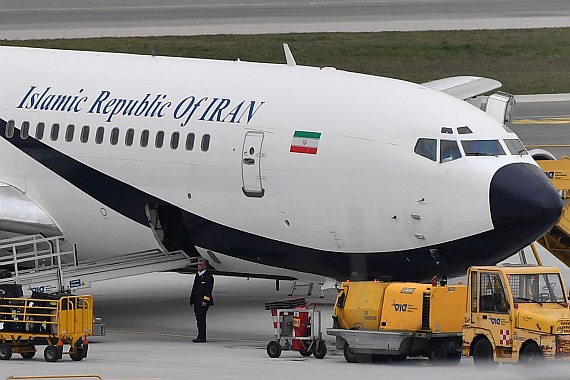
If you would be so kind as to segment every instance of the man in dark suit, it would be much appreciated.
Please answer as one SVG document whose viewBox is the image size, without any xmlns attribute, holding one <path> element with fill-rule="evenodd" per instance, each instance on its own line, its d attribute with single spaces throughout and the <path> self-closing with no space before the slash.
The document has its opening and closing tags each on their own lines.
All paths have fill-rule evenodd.
<svg viewBox="0 0 570 380">
<path fill-rule="evenodd" d="M 207 259 L 200 258 L 197 265 L 198 271 L 195 277 L 190 298 L 190 304 L 194 306 L 194 311 L 197 322 L 198 335 L 197 338 L 192 340 L 195 343 L 201 343 L 206 342 L 206 315 L 209 307 L 213 305 L 213 299 L 212 294 L 214 283 L 213 275 L 207 270 L 209 263 Z"/>
</svg>

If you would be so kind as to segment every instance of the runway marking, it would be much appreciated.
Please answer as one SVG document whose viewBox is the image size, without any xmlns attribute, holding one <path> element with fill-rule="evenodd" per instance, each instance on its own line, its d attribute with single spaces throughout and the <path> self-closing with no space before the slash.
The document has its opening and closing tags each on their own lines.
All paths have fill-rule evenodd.
<svg viewBox="0 0 570 380">
<path fill-rule="evenodd" d="M 513 124 L 537 124 L 544 125 L 548 124 L 557 125 L 561 125 L 570 124 L 570 117 L 554 117 L 552 118 L 548 118 L 526 119 L 517 119 L 513 120 Z"/>
</svg>

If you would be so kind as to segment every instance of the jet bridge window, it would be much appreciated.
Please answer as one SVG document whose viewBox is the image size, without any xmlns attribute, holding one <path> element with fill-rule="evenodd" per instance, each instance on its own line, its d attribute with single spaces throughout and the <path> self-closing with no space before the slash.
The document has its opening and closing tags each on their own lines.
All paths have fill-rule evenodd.
<svg viewBox="0 0 570 380">
<path fill-rule="evenodd" d="M 504 141 L 507 148 L 513 156 L 514 155 L 528 155 L 527 151 L 519 139 L 505 139 Z"/>
<path fill-rule="evenodd" d="M 421 138 L 417 140 L 414 150 L 415 153 L 423 157 L 425 157 L 433 161 L 437 161 L 437 140 L 435 139 Z"/>
<path fill-rule="evenodd" d="M 36 139 L 41 140 L 43 139 L 44 135 L 45 127 L 45 123 L 43 122 L 39 122 L 36 127 L 35 136 Z"/>
<path fill-rule="evenodd" d="M 506 155 L 506 154 L 499 141 L 497 140 L 462 140 L 461 143 L 465 152 L 466 156 L 493 156 Z"/>
<path fill-rule="evenodd" d="M 462 156 L 458 146 L 457 141 L 453 140 L 440 140 L 440 163 L 443 163 L 455 160 L 461 158 Z"/>
</svg>

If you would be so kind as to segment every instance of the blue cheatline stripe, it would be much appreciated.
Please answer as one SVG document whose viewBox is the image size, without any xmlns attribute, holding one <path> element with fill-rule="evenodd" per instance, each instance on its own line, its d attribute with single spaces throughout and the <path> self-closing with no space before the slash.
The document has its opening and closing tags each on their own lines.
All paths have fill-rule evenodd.
<svg viewBox="0 0 570 380">
<path fill-rule="evenodd" d="M 467 266 L 493 264 L 510 256 L 519 247 L 508 247 L 505 254 L 504 241 L 508 241 L 511 236 L 503 231 L 493 231 L 440 245 L 400 251 L 369 253 L 354 253 L 327 251 L 309 248 L 262 237 L 225 226 L 178 208 L 162 200 L 86 165 L 31 137 L 22 140 L 17 129 L 12 138 L 5 138 L 6 121 L 0 118 L 0 136 L 23 152 L 85 193 L 128 218 L 145 226 L 149 226 L 145 212 L 145 204 L 156 204 L 175 208 L 181 212 L 187 237 L 193 245 L 214 251 L 226 255 L 255 263 L 325 276 L 342 280 L 349 278 L 355 271 L 365 278 L 371 278 L 388 275 L 399 281 L 412 281 L 429 280 L 437 270 L 429 248 L 436 248 L 447 261 L 447 275 L 464 275 Z M 490 252 L 482 259 L 480 252 Z"/>
</svg>

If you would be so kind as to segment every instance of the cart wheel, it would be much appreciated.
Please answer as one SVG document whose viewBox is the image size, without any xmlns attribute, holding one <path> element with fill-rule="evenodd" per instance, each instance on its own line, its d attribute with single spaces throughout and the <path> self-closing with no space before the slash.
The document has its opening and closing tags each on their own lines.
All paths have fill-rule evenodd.
<svg viewBox="0 0 570 380">
<path fill-rule="evenodd" d="M 305 357 L 311 356 L 312 352 L 311 350 L 310 350 L 303 349 L 299 351 L 300 354 Z"/>
<path fill-rule="evenodd" d="M 272 358 L 277 358 L 281 355 L 282 349 L 278 341 L 272 341 L 268 343 L 267 348 L 267 354 Z"/>
<path fill-rule="evenodd" d="M 1 343 L 0 346 L 0 360 L 9 360 L 12 356 L 12 348 L 10 344 L 5 343 Z"/>
<path fill-rule="evenodd" d="M 58 347 L 51 345 L 50 345 L 45 348 L 44 353 L 44 359 L 48 362 L 54 362 L 58 361 L 59 357 Z"/>
<path fill-rule="evenodd" d="M 69 353 L 70 358 L 74 361 L 80 361 L 84 358 L 83 353 L 84 348 L 82 347 L 76 347 L 76 351 L 73 353 Z"/>
<path fill-rule="evenodd" d="M 30 350 L 26 352 L 21 352 L 20 355 L 25 359 L 30 359 L 34 357 L 36 353 L 36 349 L 34 345 L 33 344 L 27 347 Z"/>
<path fill-rule="evenodd" d="M 321 340 L 317 341 L 314 351 L 314 357 L 318 359 L 322 359 L 326 356 L 327 350 L 325 342 Z"/>
</svg>

